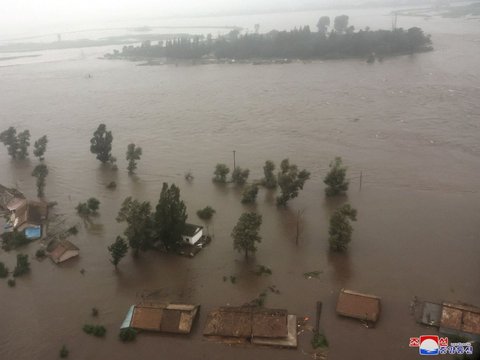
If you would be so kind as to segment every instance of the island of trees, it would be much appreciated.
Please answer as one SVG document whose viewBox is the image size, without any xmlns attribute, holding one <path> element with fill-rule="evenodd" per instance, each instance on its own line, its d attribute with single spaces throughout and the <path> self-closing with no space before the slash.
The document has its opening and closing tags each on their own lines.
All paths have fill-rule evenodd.
<svg viewBox="0 0 480 360">
<path fill-rule="evenodd" d="M 150 41 L 145 41 L 139 46 L 124 46 L 121 52 L 116 50 L 113 54 L 107 54 L 106 58 L 114 58 L 147 59 L 158 58 L 194 60 L 207 58 L 248 60 L 259 59 L 327 59 L 360 57 L 371 58 L 372 54 L 380 57 L 403 54 L 408 54 L 432 50 L 430 36 L 425 34 L 420 28 L 416 27 L 405 30 L 401 28 L 390 30 L 379 30 L 373 31 L 368 28 L 356 31 L 354 26 L 349 26 L 349 19 L 347 15 L 336 16 L 331 26 L 329 17 L 321 17 L 317 25 L 317 31 L 312 31 L 308 25 L 288 31 L 271 31 L 265 34 L 259 34 L 258 27 L 254 33 L 241 34 L 238 30 L 233 30 L 227 34 L 214 39 L 211 35 L 205 36 L 184 36 L 171 40 L 159 40 L 155 45 Z"/>
</svg>

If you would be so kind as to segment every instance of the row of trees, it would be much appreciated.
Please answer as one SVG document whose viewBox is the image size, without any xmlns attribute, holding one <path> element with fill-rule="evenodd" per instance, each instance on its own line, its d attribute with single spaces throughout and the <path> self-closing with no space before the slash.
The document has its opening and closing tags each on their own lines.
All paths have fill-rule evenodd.
<svg viewBox="0 0 480 360">
<path fill-rule="evenodd" d="M 280 165 L 280 171 L 275 175 L 275 164 L 272 160 L 267 160 L 263 168 L 264 178 L 245 187 L 242 198 L 242 203 L 251 203 L 255 202 L 258 191 L 258 185 L 261 185 L 268 189 L 273 189 L 280 188 L 280 194 L 277 198 L 277 205 L 282 206 L 286 206 L 289 200 L 296 198 L 304 187 L 305 183 L 310 177 L 310 172 L 304 169 L 300 171 L 297 165 L 290 163 L 289 159 L 283 159 Z M 343 164 L 341 157 L 336 157 L 329 165 L 330 169 L 323 181 L 326 185 L 325 192 L 327 197 L 342 195 L 348 190 L 349 182 L 346 177 L 347 168 Z M 247 182 L 250 171 L 237 166 L 232 173 L 230 182 L 239 185 L 243 185 Z M 227 183 L 227 178 L 230 171 L 229 167 L 225 164 L 217 164 L 214 171 L 213 181 L 217 183 Z"/>
<path fill-rule="evenodd" d="M 431 41 L 429 36 L 425 35 L 421 29 L 416 27 L 407 30 L 401 29 L 372 31 L 368 28 L 356 32 L 354 27 L 349 25 L 349 17 L 345 15 L 335 17 L 332 28 L 330 30 L 330 18 L 326 16 L 321 17 L 317 24 L 318 31 L 314 32 L 307 26 L 296 28 L 290 31 L 272 31 L 266 34 L 252 33 L 240 34 L 239 30 L 234 30 L 229 33 L 214 40 L 211 35 L 204 37 L 186 35 L 175 40 L 165 42 L 161 41 L 154 45 L 149 41 L 145 42 L 140 46 L 132 46 L 124 47 L 120 55 L 126 57 L 163 57 L 175 59 L 199 59 L 205 56 L 212 55 L 220 59 L 291 58 L 308 59 L 321 58 L 366 57 L 373 53 L 385 56 L 390 55 L 419 52 L 430 49 Z"/>
<path fill-rule="evenodd" d="M 261 242 L 261 237 L 259 234 L 259 230 L 262 223 L 262 216 L 253 212 L 249 212 L 241 215 L 231 234 L 233 241 L 234 249 L 245 254 L 245 258 L 248 258 L 249 254 L 255 253 L 257 249 L 256 245 Z M 342 252 L 347 250 L 348 245 L 351 241 L 353 230 L 351 222 L 356 220 L 357 214 L 357 210 L 353 208 L 347 203 L 334 212 L 330 218 L 329 235 L 329 245 L 332 250 Z"/>
</svg>

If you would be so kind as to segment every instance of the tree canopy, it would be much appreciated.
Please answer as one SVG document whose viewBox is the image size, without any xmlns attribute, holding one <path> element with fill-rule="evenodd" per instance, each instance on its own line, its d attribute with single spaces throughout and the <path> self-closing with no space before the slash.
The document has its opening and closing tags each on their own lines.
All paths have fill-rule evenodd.
<svg viewBox="0 0 480 360">
<path fill-rule="evenodd" d="M 350 243 L 353 229 L 349 221 L 356 221 L 357 210 L 352 208 L 349 204 L 345 204 L 340 208 L 336 210 L 330 219 L 329 235 L 329 240 L 330 248 L 335 251 L 345 251 Z"/>
<path fill-rule="evenodd" d="M 281 194 L 277 198 L 277 205 L 281 206 L 285 206 L 289 200 L 296 198 L 298 195 L 300 190 L 302 190 L 305 183 L 310 177 L 310 174 L 306 169 L 299 171 L 297 166 L 294 164 L 290 164 L 289 159 L 284 159 L 281 163 L 280 167 L 280 171 L 278 174 L 278 184 L 281 190 Z"/>
<path fill-rule="evenodd" d="M 108 251 L 110 252 L 111 258 L 111 263 L 117 268 L 118 265 L 121 259 L 127 254 L 128 250 L 128 245 L 127 243 L 122 237 L 118 236 L 114 242 L 108 247 Z"/>
<path fill-rule="evenodd" d="M 210 220 L 216 212 L 211 206 L 206 206 L 206 207 L 197 211 L 197 215 L 200 219 L 205 220 Z"/>
<path fill-rule="evenodd" d="M 227 176 L 230 171 L 230 170 L 226 164 L 217 164 L 214 172 L 214 176 L 213 181 L 216 182 L 221 183 L 225 183 L 227 179 Z"/>
<path fill-rule="evenodd" d="M 134 255 L 138 257 L 139 250 L 147 250 L 152 245 L 153 237 L 153 224 L 151 206 L 149 202 L 140 202 L 129 197 L 127 197 L 123 202 L 116 219 L 119 222 L 124 222 L 128 225 L 124 232 L 130 247 L 134 251 Z"/>
<path fill-rule="evenodd" d="M 137 146 L 133 143 L 132 143 L 128 145 L 126 155 L 126 160 L 128 161 L 128 165 L 127 169 L 129 174 L 133 174 L 137 168 L 137 164 L 136 160 L 140 160 L 142 153 L 142 148 Z"/>
<path fill-rule="evenodd" d="M 243 169 L 237 166 L 233 171 L 232 174 L 232 181 L 234 184 L 241 185 L 245 184 L 248 178 L 249 174 L 249 169 Z"/>
<path fill-rule="evenodd" d="M 330 170 L 324 179 L 324 183 L 328 186 L 325 189 L 325 194 L 330 197 L 339 195 L 344 193 L 348 190 L 349 184 L 348 180 L 346 180 L 346 174 L 347 168 L 343 166 L 343 162 L 341 157 L 336 157 L 329 165 Z"/>
<path fill-rule="evenodd" d="M 41 161 L 45 160 L 44 159 L 44 155 L 46 151 L 48 140 L 47 135 L 44 135 L 34 142 L 34 150 L 33 152 L 36 157 Z"/>
<path fill-rule="evenodd" d="M 95 154 L 97 159 L 103 163 L 112 162 L 113 158 L 111 154 L 113 138 L 111 131 L 107 131 L 106 124 L 100 124 L 97 129 L 94 133 L 90 141 L 91 144 L 90 149 L 91 153 Z"/>
<path fill-rule="evenodd" d="M 30 134 L 29 130 L 25 130 L 17 134 L 17 130 L 13 127 L 9 127 L 8 129 L 0 133 L 0 140 L 7 148 L 8 153 L 12 159 L 17 159 L 22 160 L 28 158 L 28 149 L 30 145 Z"/>
<path fill-rule="evenodd" d="M 234 249 L 240 252 L 244 252 L 246 258 L 248 258 L 249 253 L 253 253 L 257 251 L 256 244 L 261 242 L 261 237 L 258 232 L 260 227 L 262 223 L 262 216 L 255 213 L 251 212 L 249 213 L 243 213 L 240 217 L 237 223 L 233 229 L 231 234 L 233 241 Z"/>
<path fill-rule="evenodd" d="M 249 203 L 254 203 L 256 200 L 257 195 L 259 189 L 257 184 L 252 184 L 247 186 L 244 190 L 242 194 L 242 203 L 248 204 Z"/>
<path fill-rule="evenodd" d="M 47 166 L 44 164 L 39 164 L 33 170 L 31 175 L 36 178 L 37 194 L 38 197 L 40 198 L 44 197 L 44 191 L 46 183 L 45 180 L 48 175 L 49 172 Z"/>
<path fill-rule="evenodd" d="M 176 250 L 182 242 L 182 236 L 187 218 L 186 207 L 184 203 L 180 198 L 180 190 L 174 183 L 169 187 L 167 183 L 163 183 L 163 185 L 159 201 L 156 207 L 155 217 L 155 231 L 165 249 L 169 251 Z"/>
<path fill-rule="evenodd" d="M 273 189 L 277 187 L 277 179 L 274 173 L 275 167 L 275 163 L 274 165 L 273 161 L 267 160 L 263 168 L 264 172 L 264 178 L 262 181 L 262 185 L 269 189 Z"/>
</svg>

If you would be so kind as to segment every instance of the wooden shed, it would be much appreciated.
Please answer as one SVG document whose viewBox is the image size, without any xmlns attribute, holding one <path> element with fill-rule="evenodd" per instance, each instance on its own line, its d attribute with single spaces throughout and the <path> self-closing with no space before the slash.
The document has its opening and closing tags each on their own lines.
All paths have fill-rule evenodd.
<svg viewBox="0 0 480 360">
<path fill-rule="evenodd" d="M 480 341 L 480 308 L 468 305 L 447 303 L 442 303 L 442 310 L 440 322 L 440 333 L 448 335 L 455 335 L 469 338 L 473 340 Z"/>
<path fill-rule="evenodd" d="M 381 309 L 380 298 L 373 295 L 364 294 L 349 290 L 343 289 L 340 292 L 337 303 L 336 310 L 339 315 L 349 317 L 373 323 L 377 322 L 379 318 Z"/>
</svg>

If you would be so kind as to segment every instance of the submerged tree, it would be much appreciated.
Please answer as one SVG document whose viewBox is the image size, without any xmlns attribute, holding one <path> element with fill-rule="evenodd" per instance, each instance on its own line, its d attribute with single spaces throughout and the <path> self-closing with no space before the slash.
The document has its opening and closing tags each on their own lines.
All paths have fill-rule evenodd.
<svg viewBox="0 0 480 360">
<path fill-rule="evenodd" d="M 197 211 L 197 215 L 200 219 L 205 220 L 209 220 L 212 218 L 216 211 L 210 206 L 206 206 L 206 207 Z"/>
<path fill-rule="evenodd" d="M 249 169 L 243 169 L 237 166 L 233 171 L 232 174 L 232 182 L 238 185 L 243 185 L 247 181 L 249 174 Z"/>
<path fill-rule="evenodd" d="M 127 169 L 129 174 L 133 174 L 136 170 L 137 166 L 136 160 L 140 160 L 142 153 L 142 149 L 141 147 L 137 147 L 134 143 L 132 143 L 128 145 L 128 146 L 126 154 L 126 160 L 128 161 L 128 165 Z"/>
<path fill-rule="evenodd" d="M 37 194 L 37 195 L 40 199 L 44 197 L 44 189 L 46 184 L 45 180 L 48 175 L 49 172 L 47 166 L 44 164 L 38 164 L 34 169 L 31 175 L 36 178 Z"/>
<path fill-rule="evenodd" d="M 248 213 L 243 213 L 240 217 L 237 223 L 233 229 L 231 234 L 233 241 L 234 249 L 240 252 L 244 252 L 246 258 L 248 258 L 249 253 L 253 253 L 257 250 L 256 243 L 261 243 L 261 237 L 258 233 L 260 227 L 262 223 L 262 216 L 252 212 Z"/>
<path fill-rule="evenodd" d="M 256 199 L 258 192 L 258 185 L 256 184 L 252 184 L 248 186 L 247 186 L 243 192 L 242 197 L 242 203 L 253 203 L 257 200 Z"/>
<path fill-rule="evenodd" d="M 1 133 L 0 134 L 0 142 L 2 142 L 7 148 L 8 153 L 9 155 L 12 159 L 16 159 L 17 157 L 17 153 L 19 145 L 15 127 L 9 127 L 9 128 Z"/>
<path fill-rule="evenodd" d="M 116 218 L 117 222 L 127 222 L 127 227 L 124 232 L 130 247 L 134 252 L 134 256 L 138 256 L 139 250 L 146 250 L 151 245 L 152 237 L 152 217 L 151 206 L 149 202 L 140 202 L 129 197 L 127 197 L 122 204 L 121 208 Z"/>
<path fill-rule="evenodd" d="M 13 272 L 13 276 L 16 277 L 23 275 L 29 272 L 30 270 L 30 264 L 28 260 L 28 255 L 22 254 L 17 254 L 17 262 Z"/>
<path fill-rule="evenodd" d="M 351 236 L 353 231 L 350 221 L 356 221 L 357 210 L 353 208 L 348 204 L 346 204 L 334 212 L 330 219 L 329 235 L 329 240 L 330 248 L 335 251 L 344 251 L 347 249 L 348 245 L 351 240 Z"/>
<path fill-rule="evenodd" d="M 75 209 L 76 209 L 78 214 L 82 217 L 87 218 L 91 215 L 97 215 L 100 204 L 99 200 L 93 197 L 91 197 L 84 203 L 79 203 Z"/>
<path fill-rule="evenodd" d="M 280 168 L 281 170 L 278 174 L 278 183 L 280 187 L 281 191 L 281 195 L 277 197 L 277 205 L 281 206 L 285 206 L 289 200 L 296 198 L 298 196 L 299 190 L 302 190 L 305 183 L 310 177 L 310 174 L 306 169 L 299 171 L 297 166 L 293 164 L 290 164 L 288 159 L 284 159 L 281 163 Z"/>
<path fill-rule="evenodd" d="M 167 251 L 175 251 L 182 242 L 182 236 L 186 221 L 187 218 L 186 207 L 184 203 L 180 198 L 180 189 L 173 183 L 169 188 L 167 183 L 163 183 L 163 185 L 159 201 L 156 207 L 155 218 L 155 227 L 156 233 Z"/>
<path fill-rule="evenodd" d="M 21 160 L 26 159 L 28 156 L 28 149 L 30 145 L 30 134 L 29 130 L 25 130 L 22 132 L 18 133 L 18 149 L 17 158 Z"/>
<path fill-rule="evenodd" d="M 267 160 L 263 168 L 264 172 L 264 178 L 262 181 L 262 185 L 269 189 L 273 189 L 277 187 L 277 179 L 274 173 L 275 167 L 275 163 L 274 165 L 273 161 Z"/>
<path fill-rule="evenodd" d="M 230 171 L 230 170 L 227 165 L 223 164 L 217 164 L 214 172 L 214 176 L 213 181 L 215 182 L 222 183 L 226 183 L 227 176 Z"/>
<path fill-rule="evenodd" d="M 107 131 L 106 124 L 100 124 L 90 140 L 91 144 L 90 149 L 91 153 L 96 154 L 96 158 L 103 163 L 111 162 L 115 161 L 111 154 L 113 138 L 111 131 Z"/>
<path fill-rule="evenodd" d="M 34 150 L 33 152 L 36 157 L 41 161 L 45 160 L 44 159 L 44 155 L 46 151 L 48 140 L 47 135 L 44 135 L 34 142 Z"/>
<path fill-rule="evenodd" d="M 111 258 L 111 263 L 117 268 L 118 265 L 121 259 L 127 254 L 128 250 L 128 245 L 126 241 L 121 237 L 117 236 L 116 240 L 108 247 L 108 251 L 110 252 Z"/>
<path fill-rule="evenodd" d="M 339 195 L 345 193 L 348 189 L 349 183 L 346 179 L 346 172 L 347 168 L 343 166 L 342 159 L 341 157 L 336 157 L 334 161 L 329 164 L 330 170 L 324 179 L 324 182 L 327 186 L 325 190 L 325 194 L 330 197 Z"/>
</svg>

